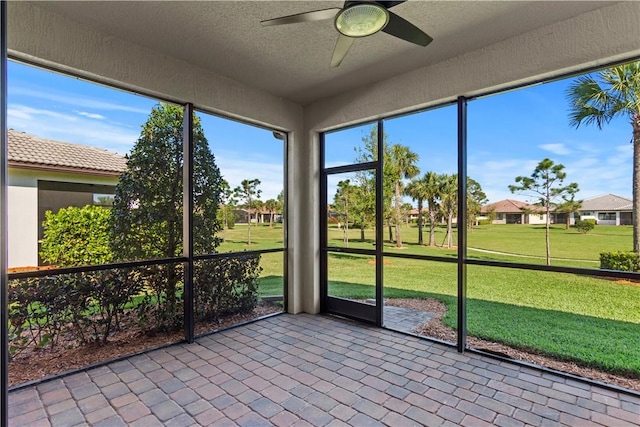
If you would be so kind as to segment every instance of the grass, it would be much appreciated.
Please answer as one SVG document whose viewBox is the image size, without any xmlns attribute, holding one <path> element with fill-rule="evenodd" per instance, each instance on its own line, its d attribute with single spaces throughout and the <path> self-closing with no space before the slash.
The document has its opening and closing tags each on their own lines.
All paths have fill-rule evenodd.
<svg viewBox="0 0 640 427">
<path fill-rule="evenodd" d="M 544 225 L 478 225 L 467 233 L 469 258 L 540 264 L 544 264 L 546 253 L 544 230 Z M 564 225 L 557 224 L 551 226 L 550 233 L 552 264 L 586 268 L 598 268 L 600 251 L 626 251 L 632 249 L 632 226 L 597 226 L 591 233 L 581 234 L 574 228 L 566 230 Z M 453 258 L 457 256 L 457 248 L 449 249 L 442 247 L 445 237 L 445 228 L 441 224 L 436 229 L 436 247 L 420 246 L 417 238 L 418 232 L 416 224 L 402 227 L 403 249 L 397 249 L 394 243 L 384 241 L 384 251 L 390 253 L 405 253 L 449 257 Z M 349 248 L 373 249 L 374 229 L 365 230 L 365 242 L 360 242 L 360 230 L 349 230 Z M 343 247 L 343 231 L 332 225 L 328 230 L 329 245 Z M 424 241 L 428 243 L 429 236 L 428 227 L 424 227 Z M 457 242 L 457 233 L 454 228 L 454 246 Z M 384 235 L 388 240 L 388 233 L 385 228 Z"/>
<path fill-rule="evenodd" d="M 573 361 L 607 371 L 640 377 L 640 347 L 636 344 L 640 333 L 640 285 L 575 275 L 469 265 L 468 269 L 467 316 L 469 334 L 481 338 L 543 353 L 564 360 Z M 457 312 L 457 266 L 452 263 L 384 257 L 384 298 L 435 298 L 445 302 L 448 310 L 443 322 L 455 328 Z M 598 268 L 599 252 L 607 250 L 626 250 L 631 247 L 631 227 L 601 226 L 585 235 L 556 224 L 551 231 L 551 245 L 554 265 Z M 544 264 L 544 228 L 540 226 L 493 225 L 476 227 L 468 236 L 470 247 L 502 253 L 468 252 L 472 257 Z M 330 295 L 356 299 L 371 298 L 375 295 L 375 265 L 371 256 L 331 253 L 328 258 Z M 279 223 L 273 230 L 266 226 L 252 227 L 252 246 L 246 246 L 246 226 L 239 225 L 228 233 L 227 241 L 221 246 L 220 251 L 282 247 L 282 230 Z M 262 254 L 263 273 L 260 284 L 260 295 L 282 294 L 282 253 Z M 384 242 L 385 253 L 408 253 L 455 257 L 456 249 L 430 248 L 417 245 L 417 227 L 412 226 L 403 228 L 404 249 L 396 249 L 392 243 Z M 350 247 L 373 249 L 373 230 L 366 230 L 366 241 L 359 242 L 360 230 L 350 230 Z M 328 231 L 331 246 L 343 246 L 342 231 L 332 226 Z M 439 245 L 444 239 L 444 230 L 439 227 L 436 235 Z M 428 239 L 427 229 L 423 238 Z"/>
</svg>

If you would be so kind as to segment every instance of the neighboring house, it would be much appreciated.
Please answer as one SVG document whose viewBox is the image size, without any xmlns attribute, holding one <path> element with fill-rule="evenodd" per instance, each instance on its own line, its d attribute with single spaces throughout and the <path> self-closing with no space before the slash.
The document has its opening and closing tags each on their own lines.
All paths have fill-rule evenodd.
<svg viewBox="0 0 640 427">
<path fill-rule="evenodd" d="M 633 225 L 633 200 L 627 198 L 611 194 L 606 194 L 586 199 L 582 202 L 582 206 L 579 212 L 581 219 L 595 219 L 598 225 Z"/>
<path fill-rule="evenodd" d="M 236 223 L 243 224 L 248 223 L 250 218 L 251 223 L 263 223 L 269 221 L 269 216 L 268 211 L 259 211 L 256 209 L 250 209 L 238 208 L 233 210 L 236 219 Z"/>
<path fill-rule="evenodd" d="M 110 205 L 119 176 L 126 168 L 126 159 L 122 156 L 98 148 L 44 139 L 22 132 L 8 129 L 8 268 L 31 267 L 39 265 L 39 240 L 43 238 L 42 222 L 47 210 L 56 212 L 61 208 L 71 206 L 84 206 L 90 204 Z"/>
<path fill-rule="evenodd" d="M 488 213 L 493 210 L 496 216 L 492 223 L 495 224 L 546 224 L 546 215 L 541 207 L 516 200 L 506 199 L 483 206 L 481 210 L 482 218 L 488 218 Z"/>
<path fill-rule="evenodd" d="M 409 221 L 417 221 L 419 212 L 420 211 L 416 208 L 417 209 L 411 209 L 408 213 L 408 217 Z M 427 207 L 423 207 L 422 211 L 422 215 L 423 221 L 427 222 L 429 215 L 429 211 Z"/>
</svg>

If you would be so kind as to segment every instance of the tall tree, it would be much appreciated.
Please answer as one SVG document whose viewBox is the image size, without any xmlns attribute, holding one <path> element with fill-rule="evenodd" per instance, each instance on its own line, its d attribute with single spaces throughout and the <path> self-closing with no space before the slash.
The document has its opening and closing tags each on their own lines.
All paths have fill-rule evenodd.
<svg viewBox="0 0 640 427">
<path fill-rule="evenodd" d="M 444 174 L 439 175 L 440 189 L 440 198 L 441 200 L 440 205 L 447 222 L 445 239 L 447 248 L 451 248 L 453 245 L 453 239 L 452 226 L 453 218 L 456 214 L 457 210 L 458 196 L 458 191 L 457 174 L 449 175 Z"/>
<path fill-rule="evenodd" d="M 403 180 L 412 178 L 419 174 L 419 169 L 416 164 L 419 159 L 418 154 L 412 151 L 406 146 L 398 144 L 394 144 L 390 150 L 390 165 L 393 176 L 394 194 L 395 225 L 396 235 L 396 248 L 402 248 L 401 225 L 401 213 L 402 195 L 404 187 Z"/>
<path fill-rule="evenodd" d="M 412 198 L 412 200 L 417 201 L 418 219 L 417 217 L 418 237 L 418 245 L 424 245 L 423 234 L 423 203 L 426 198 L 427 193 L 424 178 L 414 179 L 405 187 L 405 194 Z"/>
<path fill-rule="evenodd" d="M 383 136 L 383 216 L 387 223 L 389 237 L 389 241 L 393 242 L 392 223 L 393 211 L 392 207 L 393 203 L 394 183 L 395 181 L 390 146 L 388 142 L 388 136 L 385 132 Z M 378 159 L 378 130 L 377 126 L 372 126 L 367 134 L 362 137 L 363 146 L 355 149 L 357 154 L 356 158 L 356 162 L 362 163 L 367 162 L 376 162 Z M 375 213 L 375 191 L 369 193 L 370 200 L 373 207 L 373 213 Z M 367 171 L 367 178 L 371 183 L 375 183 L 375 173 Z"/>
<path fill-rule="evenodd" d="M 251 223 L 252 209 L 254 209 L 257 201 L 261 194 L 261 190 L 257 188 L 261 182 L 259 179 L 252 179 L 250 180 L 246 179 L 241 182 L 241 184 L 234 189 L 234 196 L 244 203 L 248 212 L 248 240 L 247 244 L 251 246 Z"/>
<path fill-rule="evenodd" d="M 349 179 L 338 182 L 336 194 L 334 196 L 333 206 L 337 213 L 343 233 L 343 241 L 344 247 L 349 247 L 349 238 L 348 234 L 349 228 L 349 222 L 353 220 L 350 215 L 354 207 L 355 201 L 354 201 L 357 188 L 351 184 Z"/>
<path fill-rule="evenodd" d="M 270 215 L 269 227 L 273 229 L 273 224 L 274 214 L 277 210 L 278 208 L 278 204 L 277 200 L 273 199 L 269 199 L 265 202 L 264 206 L 268 211 Z"/>
<path fill-rule="evenodd" d="M 353 222 L 360 230 L 360 241 L 365 242 L 365 229 L 375 222 L 375 202 L 376 198 L 375 185 L 375 174 L 368 171 L 360 171 L 356 173 L 354 181 L 354 196 L 352 214 Z"/>
<path fill-rule="evenodd" d="M 536 205 L 543 207 L 546 215 L 545 230 L 546 252 L 546 261 L 547 265 L 551 265 L 550 237 L 550 216 L 551 208 L 556 205 L 556 200 L 572 196 L 579 191 L 577 183 L 572 183 L 568 185 L 564 185 L 564 180 L 567 174 L 563 171 L 564 167 L 562 164 L 556 164 L 551 160 L 546 158 L 539 162 L 530 177 L 522 176 L 518 176 L 514 179 L 517 185 L 509 185 L 509 188 L 512 193 L 520 193 L 537 199 Z"/>
<path fill-rule="evenodd" d="M 278 205 L 277 209 L 280 213 L 281 221 L 284 225 L 285 217 L 285 211 L 284 190 L 282 190 L 277 196 L 276 200 Z"/>
<path fill-rule="evenodd" d="M 570 105 L 569 122 L 578 128 L 581 123 L 594 124 L 600 129 L 614 118 L 622 116 L 628 118 L 632 128 L 633 160 L 632 186 L 633 198 L 633 251 L 640 254 L 640 113 L 640 61 L 605 69 L 595 74 L 580 77 L 569 87 L 566 94 Z"/>
<path fill-rule="evenodd" d="M 183 236 L 183 107 L 165 104 L 154 106 L 147 121 L 142 127 L 141 134 L 127 159 L 127 165 L 117 184 L 110 220 L 112 250 L 116 259 L 123 260 L 178 257 L 182 256 Z M 216 214 L 220 198 L 221 176 L 202 129 L 198 116 L 193 121 L 194 166 L 193 171 L 193 223 L 194 253 L 213 253 L 221 241 L 215 234 L 221 229 Z M 176 286 L 180 278 L 175 264 L 166 264 L 166 276 L 158 280 L 163 280 L 168 316 L 174 316 L 176 312 Z"/>
<path fill-rule="evenodd" d="M 235 216 L 234 209 L 237 202 L 234 197 L 234 193 L 227 181 L 223 179 L 221 180 L 220 193 L 220 205 L 218 211 L 218 218 L 222 223 L 223 229 L 222 240 L 226 241 L 226 233 L 229 228 L 232 228 L 235 221 L 234 214 Z"/>
<path fill-rule="evenodd" d="M 424 181 L 425 193 L 425 199 L 428 205 L 429 221 L 429 246 L 433 247 L 436 246 L 435 233 L 437 215 L 440 208 L 439 203 L 441 196 L 440 180 L 439 176 L 436 172 L 430 171 L 423 176 L 422 180 Z"/>
<path fill-rule="evenodd" d="M 477 218 L 481 211 L 482 207 L 488 200 L 486 194 L 482 189 L 481 184 L 469 177 L 467 177 L 467 225 L 470 230 L 477 220 Z"/>
</svg>

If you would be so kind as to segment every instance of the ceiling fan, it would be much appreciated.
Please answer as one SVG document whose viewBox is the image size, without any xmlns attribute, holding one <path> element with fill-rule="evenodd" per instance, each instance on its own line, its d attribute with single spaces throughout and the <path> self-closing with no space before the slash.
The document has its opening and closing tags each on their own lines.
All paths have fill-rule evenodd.
<svg viewBox="0 0 640 427">
<path fill-rule="evenodd" d="M 340 33 L 333 52 L 331 63 L 331 67 L 338 67 L 348 52 L 355 39 L 372 35 L 380 31 L 421 46 L 427 46 L 433 39 L 410 22 L 390 11 L 390 8 L 406 1 L 357 1 L 347 0 L 342 8 L 333 8 L 318 10 L 261 21 L 262 26 L 282 25 L 323 20 L 334 18 L 334 28 Z"/>
</svg>

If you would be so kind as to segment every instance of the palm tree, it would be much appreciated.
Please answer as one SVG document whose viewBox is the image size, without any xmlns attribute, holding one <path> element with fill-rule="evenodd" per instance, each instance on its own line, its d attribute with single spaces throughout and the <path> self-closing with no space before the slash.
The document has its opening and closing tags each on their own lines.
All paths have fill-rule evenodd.
<svg viewBox="0 0 640 427">
<path fill-rule="evenodd" d="M 273 199 L 269 199 L 265 202 L 264 207 L 268 210 L 270 215 L 269 228 L 273 228 L 273 222 L 274 214 L 277 210 L 279 205 L 277 200 Z"/>
<path fill-rule="evenodd" d="M 435 235 L 436 218 L 439 208 L 438 202 L 441 196 L 439 177 L 437 173 L 429 170 L 423 177 L 422 180 L 424 181 L 425 189 L 425 200 L 427 201 L 428 205 L 430 228 L 429 246 L 433 247 L 436 246 Z"/>
<path fill-rule="evenodd" d="M 633 251 L 640 254 L 640 229 L 639 225 L 640 203 L 640 61 L 622 65 L 602 70 L 595 74 L 580 77 L 569 87 L 566 93 L 570 106 L 569 120 L 571 125 L 578 127 L 581 123 L 594 124 L 600 129 L 615 117 L 623 116 L 628 118 L 632 127 L 633 159 Z"/>
<path fill-rule="evenodd" d="M 402 241 L 400 229 L 401 227 L 401 197 L 404 185 L 402 179 L 410 179 L 414 177 L 419 173 L 419 169 L 416 165 L 419 158 L 418 154 L 410 150 L 407 146 L 396 144 L 391 147 L 390 165 L 393 172 L 394 180 L 394 188 L 395 200 L 394 199 L 395 210 L 396 248 L 402 248 Z"/>
<path fill-rule="evenodd" d="M 447 226 L 445 239 L 447 243 L 447 248 L 451 248 L 453 245 L 452 224 L 453 218 L 456 212 L 458 200 L 458 191 L 457 174 L 450 175 L 444 174 L 440 176 L 440 187 L 441 207 L 447 222 Z"/>
<path fill-rule="evenodd" d="M 426 187 L 425 183 L 423 179 L 414 179 L 407 185 L 404 191 L 406 195 L 412 198 L 412 200 L 417 201 L 418 216 L 417 220 L 418 232 L 418 244 L 423 246 L 423 217 L 422 213 L 423 209 L 423 203 L 426 198 Z"/>
</svg>

